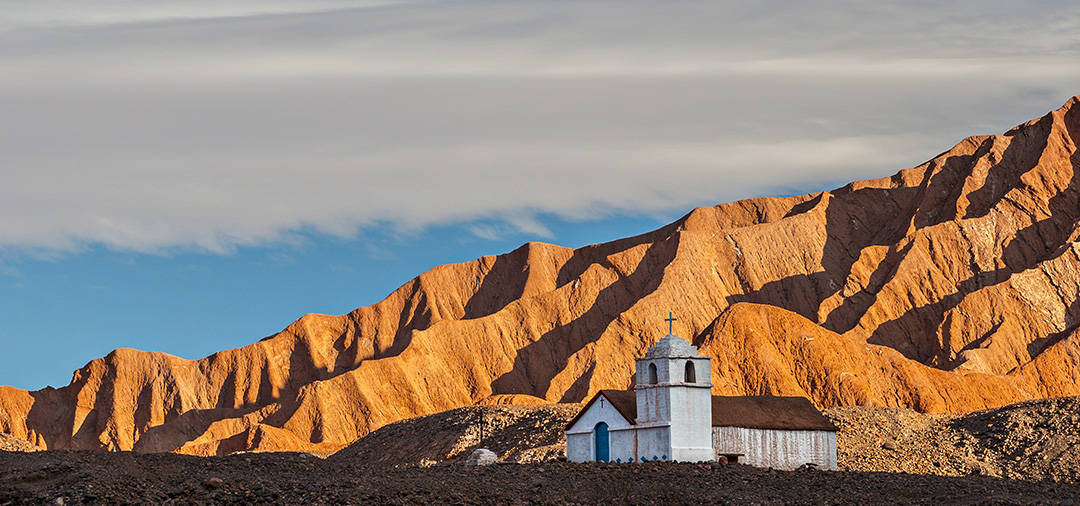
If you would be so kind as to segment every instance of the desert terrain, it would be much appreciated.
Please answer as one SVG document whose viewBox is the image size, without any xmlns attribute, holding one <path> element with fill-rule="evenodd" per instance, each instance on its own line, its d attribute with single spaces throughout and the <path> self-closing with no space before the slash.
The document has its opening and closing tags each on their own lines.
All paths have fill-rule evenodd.
<svg viewBox="0 0 1080 506">
<path fill-rule="evenodd" d="M 865 407 L 838 407 L 823 412 L 840 430 L 837 435 L 839 471 L 882 472 L 955 476 L 982 475 L 1030 481 L 1051 481 L 1080 483 L 1080 397 L 1026 401 L 1014 405 L 962 415 L 926 414 L 903 408 Z M 537 406 L 476 406 L 402 421 L 387 425 L 331 456 L 329 459 L 359 465 L 398 466 L 427 466 L 459 463 L 480 444 L 481 413 L 484 421 L 483 447 L 493 450 L 503 462 L 534 463 L 557 461 L 565 452 L 564 426 L 574 417 L 580 404 Z"/>
<path fill-rule="evenodd" d="M 305 451 L 329 454 L 391 422 L 503 398 L 539 399 L 551 403 L 579 402 L 602 388 L 628 388 L 634 359 L 667 331 L 660 318 L 674 310 L 680 320 L 676 330 L 713 358 L 714 394 L 802 395 L 823 409 L 841 406 L 877 406 L 959 414 L 1035 399 L 1080 394 L 1080 154 L 1080 96 L 1060 108 L 1001 134 L 970 137 L 925 163 L 881 179 L 855 182 L 835 190 L 785 198 L 757 198 L 696 209 L 674 223 L 639 236 L 573 249 L 532 242 L 509 253 L 431 269 L 397 289 L 381 302 L 338 316 L 312 314 L 251 345 L 191 361 L 159 352 L 118 349 L 75 371 L 68 386 L 31 391 L 0 386 L 0 431 L 44 449 L 79 449 L 219 455 L 242 451 Z M 154 332 L 150 329 L 117 329 L 123 332 Z"/>
<path fill-rule="evenodd" d="M 295 503 L 434 502 L 496 503 L 663 502 L 1047 502 L 1069 504 L 1080 495 L 1080 250 L 1080 96 L 1060 108 L 1000 134 L 970 137 L 919 166 L 829 191 L 784 198 L 764 197 L 700 208 L 651 233 L 576 249 L 532 242 L 506 254 L 437 267 L 404 284 L 383 300 L 343 315 L 306 315 L 271 337 L 194 361 L 150 350 L 118 349 L 76 370 L 67 386 L 28 391 L 0 385 L 0 504 L 267 502 Z M 602 388 L 630 388 L 633 361 L 668 330 L 660 321 L 671 310 L 679 317 L 676 331 L 712 358 L 714 395 L 804 395 L 839 426 L 840 471 L 777 471 L 705 464 L 575 465 L 562 462 L 562 427 L 584 400 Z M 481 469 L 461 466 L 462 457 L 480 444 L 480 418 L 484 420 L 484 443 L 505 463 Z"/>
<path fill-rule="evenodd" d="M 241 453 L 220 457 L 92 451 L 0 452 L 0 504 L 41 504 L 63 499 L 64 504 L 159 503 L 163 504 L 238 503 L 325 504 L 412 503 L 508 504 L 647 503 L 693 504 L 725 502 L 772 504 L 798 503 L 1027 504 L 1074 504 L 1080 493 L 1080 397 L 1027 402 L 963 416 L 930 415 L 900 408 L 844 407 L 825 412 L 841 429 L 838 435 L 840 471 L 780 471 L 737 465 L 660 463 L 638 464 L 574 464 L 564 462 L 562 429 L 579 405 L 499 405 L 462 408 L 389 424 L 324 460 L 306 453 Z M 498 453 L 501 463 L 487 467 L 464 466 L 465 456 L 479 445 L 479 415 L 484 415 L 484 446 Z"/>
</svg>

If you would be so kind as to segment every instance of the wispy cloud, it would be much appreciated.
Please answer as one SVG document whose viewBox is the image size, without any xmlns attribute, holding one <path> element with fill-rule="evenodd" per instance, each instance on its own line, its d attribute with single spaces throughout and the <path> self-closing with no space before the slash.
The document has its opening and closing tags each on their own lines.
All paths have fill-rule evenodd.
<svg viewBox="0 0 1080 506">
<path fill-rule="evenodd" d="M 774 2 L 770 4 L 612 1 L 310 2 L 70 2 L 5 2 L 0 10 L 0 172 L 0 248 L 69 250 L 93 243 L 116 249 L 152 251 L 178 247 L 228 253 L 238 246 L 290 242 L 300 230 L 352 237 L 362 228 L 390 223 L 404 231 L 467 221 L 478 238 L 499 238 L 503 228 L 550 238 L 537 213 L 578 220 L 600 213 L 652 214 L 707 203 L 880 176 L 921 162 L 967 135 L 1000 131 L 1059 105 L 1080 89 L 1080 7 L 1070 3 L 963 2 L 946 4 Z"/>
<path fill-rule="evenodd" d="M 488 224 L 474 224 L 467 227 L 468 230 L 477 237 L 487 240 L 493 241 L 501 239 L 505 232 L 498 227 Z"/>
</svg>

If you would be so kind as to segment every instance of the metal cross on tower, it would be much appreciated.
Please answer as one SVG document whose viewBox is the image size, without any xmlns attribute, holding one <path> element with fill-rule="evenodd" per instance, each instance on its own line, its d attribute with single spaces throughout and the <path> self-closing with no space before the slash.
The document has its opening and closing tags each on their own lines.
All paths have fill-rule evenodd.
<svg viewBox="0 0 1080 506">
<path fill-rule="evenodd" d="M 673 318 L 673 313 L 669 311 L 669 317 L 663 320 L 668 322 L 669 324 L 669 334 L 673 334 L 673 322 L 678 320 L 674 316 Z"/>
</svg>

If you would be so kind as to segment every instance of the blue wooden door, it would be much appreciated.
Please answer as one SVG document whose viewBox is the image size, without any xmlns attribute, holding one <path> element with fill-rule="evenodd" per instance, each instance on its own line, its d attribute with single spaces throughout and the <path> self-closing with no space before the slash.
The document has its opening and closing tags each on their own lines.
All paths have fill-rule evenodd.
<svg viewBox="0 0 1080 506">
<path fill-rule="evenodd" d="M 594 432 L 595 460 L 605 462 L 609 460 L 609 445 L 608 424 L 601 422 L 595 425 Z"/>
</svg>

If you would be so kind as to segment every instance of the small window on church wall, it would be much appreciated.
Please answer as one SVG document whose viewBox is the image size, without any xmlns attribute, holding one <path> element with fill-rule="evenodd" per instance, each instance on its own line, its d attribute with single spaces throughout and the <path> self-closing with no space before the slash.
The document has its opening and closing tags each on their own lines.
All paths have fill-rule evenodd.
<svg viewBox="0 0 1080 506">
<path fill-rule="evenodd" d="M 684 381 L 688 383 L 696 383 L 696 372 L 692 361 L 687 361 L 685 366 L 685 370 Z"/>
<path fill-rule="evenodd" d="M 656 365 L 650 362 L 648 370 L 648 380 L 649 384 L 658 384 L 657 370 Z"/>
</svg>

